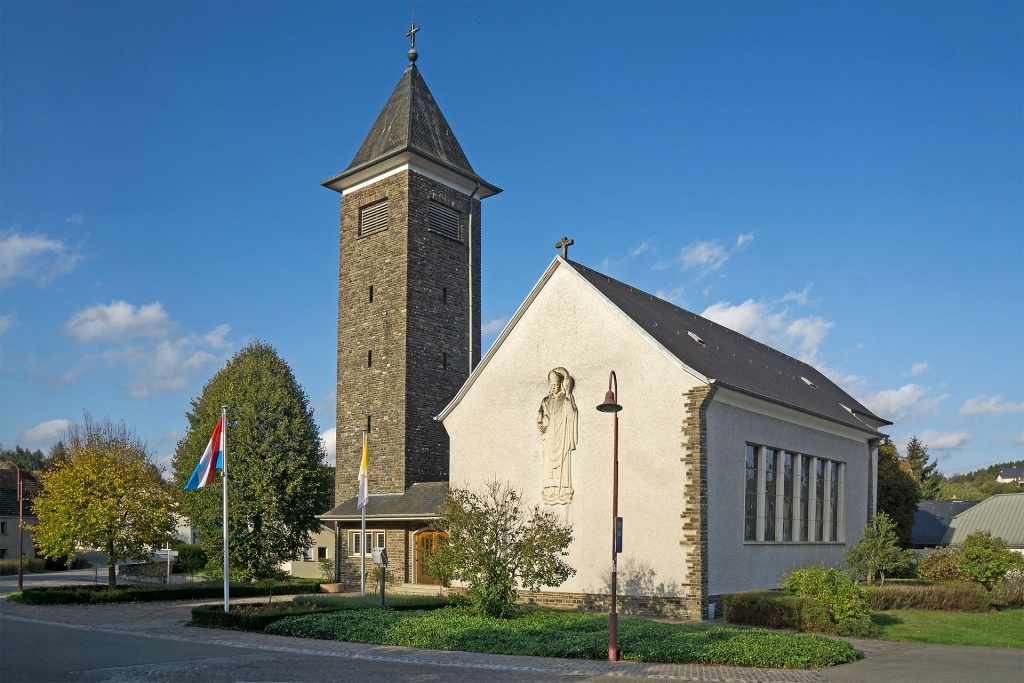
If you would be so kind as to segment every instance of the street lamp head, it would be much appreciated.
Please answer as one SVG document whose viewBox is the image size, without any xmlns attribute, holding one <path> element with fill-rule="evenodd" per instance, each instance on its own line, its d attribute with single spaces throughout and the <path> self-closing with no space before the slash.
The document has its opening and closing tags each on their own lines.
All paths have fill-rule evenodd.
<svg viewBox="0 0 1024 683">
<path fill-rule="evenodd" d="M 598 411 L 608 413 L 616 413 L 622 410 L 622 406 L 618 404 L 617 405 L 615 393 L 609 390 L 606 394 L 604 402 L 596 407 Z"/>
</svg>

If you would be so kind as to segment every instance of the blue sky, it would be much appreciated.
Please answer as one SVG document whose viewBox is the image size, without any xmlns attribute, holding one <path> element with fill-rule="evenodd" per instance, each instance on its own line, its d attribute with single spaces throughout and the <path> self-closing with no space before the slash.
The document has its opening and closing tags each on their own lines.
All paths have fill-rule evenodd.
<svg viewBox="0 0 1024 683">
<path fill-rule="evenodd" d="M 946 472 L 1024 457 L 1024 165 L 1022 3 L 417 3 L 419 67 L 477 172 L 506 191 L 483 202 L 484 344 L 490 344 L 556 252 L 552 244 L 564 233 L 576 239 L 571 257 L 817 365 L 885 418 L 897 443 L 921 435 Z M 310 396 L 322 432 L 334 427 L 338 196 L 317 183 L 345 169 L 407 64 L 408 4 L 302 3 L 4 3 L 0 8 L 0 443 L 45 448 L 86 411 L 133 424 L 163 459 L 184 430 L 189 401 L 228 356 L 250 339 L 266 339 L 287 359 Z"/>
</svg>

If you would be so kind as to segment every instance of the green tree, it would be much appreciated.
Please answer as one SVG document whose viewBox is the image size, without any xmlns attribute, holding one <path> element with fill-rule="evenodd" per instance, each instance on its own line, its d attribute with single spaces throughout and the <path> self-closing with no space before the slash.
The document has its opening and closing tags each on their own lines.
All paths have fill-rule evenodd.
<svg viewBox="0 0 1024 683">
<path fill-rule="evenodd" d="M 910 567 L 913 563 L 913 550 L 905 550 L 900 547 L 895 525 L 890 517 L 885 512 L 879 512 L 872 523 L 865 526 L 858 541 L 845 551 L 845 560 L 848 567 L 857 574 L 866 577 L 868 584 L 872 584 L 875 576 L 880 574 L 883 585 L 886 572 L 892 573 Z"/>
<path fill-rule="evenodd" d="M 962 542 L 959 569 L 964 577 L 983 586 L 990 591 L 1006 573 L 1012 569 L 1024 569 L 1024 562 L 1020 553 L 1008 550 L 1005 540 L 999 537 L 992 537 L 989 531 L 977 531 L 968 535 Z"/>
<path fill-rule="evenodd" d="M 28 450 L 16 445 L 15 449 L 4 449 L 0 448 L 0 461 L 8 461 L 13 463 L 21 468 L 40 472 L 43 468 L 44 460 L 43 452 L 39 450 L 33 451 Z"/>
<path fill-rule="evenodd" d="M 920 489 L 917 481 L 906 467 L 902 464 L 896 447 L 889 442 L 878 447 L 877 512 L 886 514 L 894 523 L 900 543 L 903 547 L 910 547 L 914 520 L 920 497 Z"/>
<path fill-rule="evenodd" d="M 43 488 L 33 504 L 38 523 L 33 529 L 36 547 L 47 557 L 71 559 L 78 548 L 106 553 L 108 565 L 108 586 L 113 589 L 116 585 L 115 566 L 118 561 L 148 557 L 151 549 L 165 543 L 173 530 L 172 497 L 157 468 L 150 459 L 146 444 L 125 423 L 96 422 L 87 414 L 82 424 L 73 426 L 67 435 L 66 458 L 56 463 L 42 475 Z"/>
<path fill-rule="evenodd" d="M 198 544 L 180 544 L 176 549 L 178 552 L 178 563 L 183 572 L 188 572 L 194 579 L 194 573 L 199 570 L 205 567 L 208 561 L 207 555 L 203 548 Z"/>
<path fill-rule="evenodd" d="M 451 489 L 444 500 L 435 528 L 448 535 L 440 537 L 438 545 L 423 559 L 427 573 L 448 585 L 452 579 L 467 583 L 470 602 L 483 615 L 505 618 L 514 613 L 518 585 L 532 591 L 539 591 L 542 586 L 557 587 L 576 572 L 563 559 L 573 538 L 571 525 L 562 522 L 554 512 L 535 506 L 531 511 L 523 510 L 520 494 L 508 485 L 493 480 L 480 495 L 464 489 Z"/>
<path fill-rule="evenodd" d="M 918 483 L 920 490 L 920 500 L 934 500 L 938 498 L 941 486 L 945 479 L 937 469 L 937 460 L 932 460 L 929 464 L 929 458 L 926 445 L 915 436 L 907 444 L 904 460 L 907 467 Z"/>
<path fill-rule="evenodd" d="M 238 352 L 207 384 L 186 415 L 189 424 L 186 435 L 179 441 L 172 462 L 182 513 L 190 519 L 209 558 L 208 572 L 212 577 L 222 573 L 221 486 L 209 486 L 193 491 L 183 491 L 210 438 L 224 404 L 228 406 L 227 444 L 228 454 L 230 564 L 237 577 L 251 579 L 275 577 L 280 558 L 292 558 L 311 545 L 311 534 L 319 529 L 320 521 L 314 516 L 328 510 L 333 485 L 324 461 L 325 455 L 307 398 L 288 366 L 267 343 L 253 342 Z"/>
</svg>

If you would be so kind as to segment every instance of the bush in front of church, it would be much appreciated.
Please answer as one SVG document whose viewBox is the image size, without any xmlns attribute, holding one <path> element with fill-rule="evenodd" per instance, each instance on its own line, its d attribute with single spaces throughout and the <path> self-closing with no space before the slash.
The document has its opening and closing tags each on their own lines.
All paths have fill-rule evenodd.
<svg viewBox="0 0 1024 683">
<path fill-rule="evenodd" d="M 504 618 L 514 616 L 517 596 L 517 585 L 532 591 L 561 585 L 576 572 L 563 559 L 573 538 L 571 525 L 561 521 L 555 513 L 538 505 L 529 510 L 523 508 L 520 494 L 509 485 L 493 481 L 480 493 L 458 488 L 450 489 L 441 508 L 436 530 L 443 532 L 436 547 L 423 560 L 427 574 L 449 587 L 454 579 L 467 587 L 467 596 L 474 610 L 485 616 Z"/>
</svg>

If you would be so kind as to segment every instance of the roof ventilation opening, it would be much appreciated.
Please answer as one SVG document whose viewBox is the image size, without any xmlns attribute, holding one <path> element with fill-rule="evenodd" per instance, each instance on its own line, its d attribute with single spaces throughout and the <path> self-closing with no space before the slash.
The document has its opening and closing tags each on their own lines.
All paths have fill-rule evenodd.
<svg viewBox="0 0 1024 683">
<path fill-rule="evenodd" d="M 688 331 L 688 336 L 690 337 L 699 344 L 703 347 L 707 348 L 707 345 L 704 340 L 694 333 Z"/>
<path fill-rule="evenodd" d="M 817 387 L 813 382 L 805 377 L 801 376 L 800 379 L 811 388 L 816 389 Z"/>
</svg>

